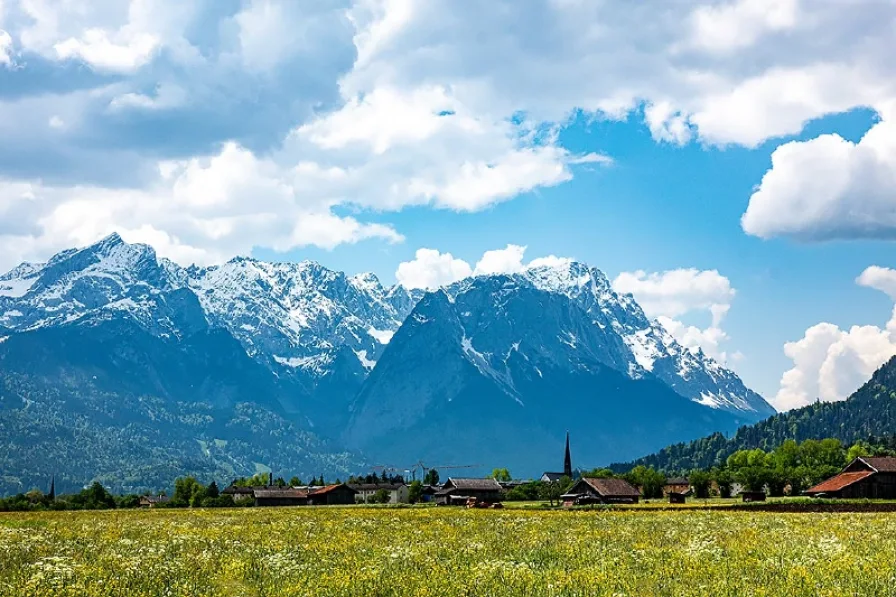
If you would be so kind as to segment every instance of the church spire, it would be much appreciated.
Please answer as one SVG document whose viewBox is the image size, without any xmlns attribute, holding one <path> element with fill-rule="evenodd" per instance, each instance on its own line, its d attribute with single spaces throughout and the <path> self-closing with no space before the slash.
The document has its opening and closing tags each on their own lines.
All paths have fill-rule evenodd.
<svg viewBox="0 0 896 597">
<path fill-rule="evenodd" d="M 566 437 L 566 441 L 564 463 L 564 475 L 572 479 L 572 471 L 570 450 L 569 439 L 569 433 L 567 430 Z"/>
</svg>

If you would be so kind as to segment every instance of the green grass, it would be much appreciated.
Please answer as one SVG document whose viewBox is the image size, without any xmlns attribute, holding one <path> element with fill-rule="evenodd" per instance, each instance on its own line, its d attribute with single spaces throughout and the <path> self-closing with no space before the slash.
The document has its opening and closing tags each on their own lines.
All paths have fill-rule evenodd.
<svg viewBox="0 0 896 597">
<path fill-rule="evenodd" d="M 698 509 L 656 510 L 649 506 L 587 511 L 547 510 L 533 504 L 500 510 L 469 510 L 462 508 L 312 508 L 59 512 L 0 515 L 0 594 L 4 597 L 61 596 L 106 597 L 219 596 L 288 597 L 407 596 L 630 596 L 888 596 L 896 594 L 896 515 L 875 513 L 789 513 L 743 510 Z"/>
</svg>

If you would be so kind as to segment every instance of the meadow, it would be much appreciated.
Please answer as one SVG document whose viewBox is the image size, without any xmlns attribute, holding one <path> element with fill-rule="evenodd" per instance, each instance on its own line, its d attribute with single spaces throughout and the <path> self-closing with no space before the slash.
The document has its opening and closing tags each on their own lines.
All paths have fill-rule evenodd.
<svg viewBox="0 0 896 597">
<path fill-rule="evenodd" d="M 883 513 L 789 514 L 769 512 L 692 510 L 666 511 L 643 509 L 568 512 L 535 509 L 475 510 L 440 508 L 302 508 L 285 509 L 173 510 L 0 514 L 0 596 L 9 597 L 54 595 L 99 597 L 262 596 L 491 596 L 706 596 L 795 596 L 896 595 L 896 515 Z"/>
</svg>

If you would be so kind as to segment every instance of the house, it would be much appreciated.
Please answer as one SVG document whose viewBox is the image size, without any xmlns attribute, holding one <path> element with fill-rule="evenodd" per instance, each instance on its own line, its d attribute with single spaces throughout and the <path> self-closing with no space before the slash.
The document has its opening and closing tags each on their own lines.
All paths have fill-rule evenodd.
<svg viewBox="0 0 896 597">
<path fill-rule="evenodd" d="M 170 498 L 164 495 L 152 496 L 147 495 L 139 497 L 139 507 L 145 507 L 152 508 L 170 501 Z"/>
<path fill-rule="evenodd" d="M 687 496 L 691 494 L 691 488 L 688 479 L 681 477 L 674 477 L 667 479 L 663 487 L 663 493 L 664 497 L 668 497 L 671 494 L 680 494 L 684 496 Z"/>
<path fill-rule="evenodd" d="M 445 505 L 466 503 L 469 498 L 473 498 L 480 502 L 493 503 L 501 501 L 503 494 L 501 486 L 494 478 L 449 478 L 439 491 L 435 495 L 436 502 Z"/>
<path fill-rule="evenodd" d="M 312 505 L 350 505 L 356 503 L 356 499 L 357 491 L 343 483 L 324 486 L 313 489 L 309 494 L 309 503 Z"/>
<path fill-rule="evenodd" d="M 851 462 L 837 475 L 808 489 L 803 493 L 815 497 L 850 498 L 885 499 L 896 499 L 896 457 L 858 457 Z"/>
<path fill-rule="evenodd" d="M 235 503 L 254 498 L 254 488 L 250 487 L 239 487 L 231 485 L 224 489 L 221 493 L 224 495 L 229 495 Z"/>
<path fill-rule="evenodd" d="M 384 483 L 382 484 L 350 484 L 348 486 L 357 492 L 355 500 L 367 504 L 379 491 L 387 491 L 389 498 L 387 503 L 391 504 L 404 503 L 408 503 L 409 486 L 403 483 L 388 484 Z"/>
<path fill-rule="evenodd" d="M 547 483 L 551 483 L 558 482 L 564 475 L 564 473 L 558 472 L 544 472 L 542 476 L 538 479 L 542 482 Z"/>
<path fill-rule="evenodd" d="M 255 502 L 255 506 L 263 507 L 282 506 L 294 506 L 307 505 L 309 502 L 309 491 L 307 488 L 273 487 L 265 487 L 263 488 L 254 488 L 253 495 Z"/>
<path fill-rule="evenodd" d="M 609 478 L 585 478 L 578 480 L 567 493 L 561 496 L 564 506 L 578 505 L 596 503 L 606 504 L 619 503 L 638 503 L 641 494 L 638 489 L 623 479 Z"/>
<path fill-rule="evenodd" d="M 442 488 L 437 485 L 423 485 L 423 490 L 421 498 L 421 502 L 427 503 L 432 502 L 435 498 L 436 493 Z"/>
</svg>

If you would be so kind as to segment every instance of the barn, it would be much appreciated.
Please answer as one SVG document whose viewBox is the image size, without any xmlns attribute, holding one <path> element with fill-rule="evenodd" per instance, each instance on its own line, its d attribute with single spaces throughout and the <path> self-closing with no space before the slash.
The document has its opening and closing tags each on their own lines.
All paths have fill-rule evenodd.
<svg viewBox="0 0 896 597">
<path fill-rule="evenodd" d="M 333 484 L 317 488 L 310 492 L 309 498 L 311 505 L 348 505 L 355 504 L 355 498 L 358 492 L 347 485 L 343 484 Z"/>
<path fill-rule="evenodd" d="M 309 493 L 307 489 L 279 488 L 276 487 L 272 488 L 256 488 L 253 493 L 256 506 L 297 506 L 309 504 Z"/>
<path fill-rule="evenodd" d="M 579 479 L 567 493 L 561 496 L 564 506 L 592 504 L 635 503 L 639 502 L 640 494 L 638 489 L 623 479 L 609 478 L 590 478 L 586 477 Z"/>
<path fill-rule="evenodd" d="M 837 475 L 803 492 L 813 497 L 887 499 L 896 499 L 896 457 L 857 457 Z"/>
<path fill-rule="evenodd" d="M 442 504 L 459 504 L 466 503 L 467 499 L 474 498 L 479 502 L 492 503 L 501 501 L 503 494 L 502 486 L 493 478 L 449 478 L 440 491 L 435 494 L 436 502 Z"/>
</svg>

